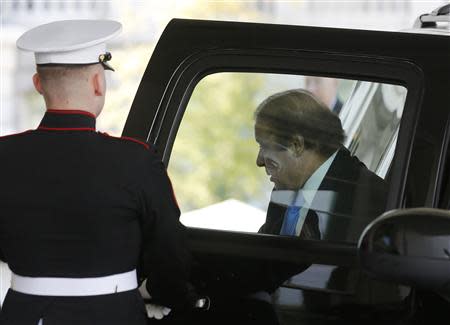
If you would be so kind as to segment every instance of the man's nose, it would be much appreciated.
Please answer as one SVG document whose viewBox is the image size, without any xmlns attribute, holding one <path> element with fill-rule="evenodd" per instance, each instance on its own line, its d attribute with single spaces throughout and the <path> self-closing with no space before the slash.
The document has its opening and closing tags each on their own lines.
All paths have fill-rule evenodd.
<svg viewBox="0 0 450 325">
<path fill-rule="evenodd" d="M 256 160 L 256 164 L 258 167 L 262 167 L 265 166 L 263 152 L 262 154 L 261 148 L 258 152 L 257 158 Z"/>
</svg>

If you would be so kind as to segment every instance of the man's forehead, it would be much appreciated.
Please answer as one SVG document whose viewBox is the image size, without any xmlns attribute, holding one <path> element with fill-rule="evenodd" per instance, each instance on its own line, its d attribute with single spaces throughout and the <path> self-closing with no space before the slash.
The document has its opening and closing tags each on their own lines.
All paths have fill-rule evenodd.
<svg viewBox="0 0 450 325">
<path fill-rule="evenodd" d="M 282 124 L 278 123 L 271 123 L 274 121 L 264 119 L 264 120 L 260 119 L 258 120 L 257 118 L 255 125 L 255 134 L 268 137 L 276 135 L 285 135 L 287 132 L 286 128 L 282 128 Z M 275 121 L 280 123 L 280 120 Z"/>
<path fill-rule="evenodd" d="M 276 135 L 263 129 L 255 128 L 255 139 L 258 143 L 262 144 L 273 143 L 278 143 Z"/>
</svg>

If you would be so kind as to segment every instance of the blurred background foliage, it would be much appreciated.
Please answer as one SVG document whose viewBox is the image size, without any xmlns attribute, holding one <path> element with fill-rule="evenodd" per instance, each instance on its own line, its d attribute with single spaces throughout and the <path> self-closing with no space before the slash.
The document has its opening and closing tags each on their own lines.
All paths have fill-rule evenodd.
<svg viewBox="0 0 450 325">
<path fill-rule="evenodd" d="M 254 139 L 253 124 L 253 113 L 258 103 L 258 94 L 263 85 L 264 80 L 262 75 L 254 74 L 219 73 L 208 76 L 200 81 L 196 87 L 186 109 L 185 115 L 179 128 L 169 164 L 169 174 L 172 178 L 176 194 L 183 212 L 188 211 L 233 198 L 258 206 L 267 191 L 268 181 L 263 169 L 256 167 L 256 161 L 258 146 Z"/>
</svg>

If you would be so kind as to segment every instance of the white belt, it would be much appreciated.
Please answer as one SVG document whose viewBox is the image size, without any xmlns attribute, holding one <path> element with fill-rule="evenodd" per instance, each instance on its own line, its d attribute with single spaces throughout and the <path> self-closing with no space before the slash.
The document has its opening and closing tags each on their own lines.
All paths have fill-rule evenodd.
<svg viewBox="0 0 450 325">
<path fill-rule="evenodd" d="M 132 290 L 137 288 L 137 282 L 136 269 L 128 272 L 101 277 L 79 278 L 40 277 L 32 277 L 20 276 L 12 273 L 11 282 L 11 288 L 15 291 L 31 295 L 52 296 L 92 296 L 116 293 Z"/>
</svg>

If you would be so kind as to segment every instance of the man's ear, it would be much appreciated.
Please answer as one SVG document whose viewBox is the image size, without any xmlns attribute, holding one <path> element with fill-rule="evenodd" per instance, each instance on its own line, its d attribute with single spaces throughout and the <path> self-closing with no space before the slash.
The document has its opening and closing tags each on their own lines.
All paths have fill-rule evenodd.
<svg viewBox="0 0 450 325">
<path fill-rule="evenodd" d="M 293 138 L 292 145 L 293 151 L 296 156 L 300 156 L 303 152 L 305 150 L 305 146 L 304 139 L 301 135 L 294 135 Z"/>
<path fill-rule="evenodd" d="M 105 93 L 106 84 L 104 74 L 101 74 L 105 72 L 101 71 L 103 72 L 98 72 L 93 75 L 93 79 L 94 94 L 97 96 L 103 96 Z"/>
<path fill-rule="evenodd" d="M 32 78 L 33 83 L 35 88 L 38 93 L 42 95 L 43 93 L 41 81 L 40 77 L 38 73 L 35 73 Z"/>
</svg>

